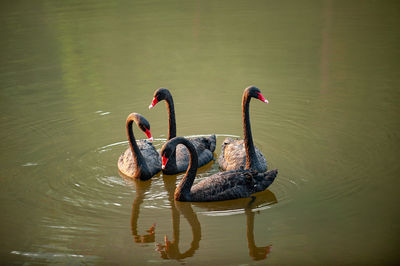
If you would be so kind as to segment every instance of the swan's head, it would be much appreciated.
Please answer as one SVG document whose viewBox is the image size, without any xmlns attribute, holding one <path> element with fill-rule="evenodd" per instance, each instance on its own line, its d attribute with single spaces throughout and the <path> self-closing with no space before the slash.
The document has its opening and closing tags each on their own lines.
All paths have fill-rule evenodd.
<svg viewBox="0 0 400 266">
<path fill-rule="evenodd" d="M 245 94 L 246 94 L 251 97 L 253 97 L 262 101 L 266 103 L 268 103 L 268 100 L 264 98 L 264 97 L 261 93 L 260 89 L 254 86 L 251 86 L 245 89 Z"/>
<path fill-rule="evenodd" d="M 168 142 L 164 144 L 161 149 L 162 164 L 162 169 L 164 170 L 168 161 L 169 158 L 172 154 L 175 148 L 170 142 Z"/>
<path fill-rule="evenodd" d="M 171 97 L 171 95 L 168 89 L 164 88 L 158 88 L 154 93 L 152 102 L 149 106 L 149 110 L 150 109 L 156 105 L 159 102 L 163 100 L 165 100 L 169 97 Z"/>
<path fill-rule="evenodd" d="M 190 141 L 183 137 L 174 137 L 165 143 L 162 147 L 160 152 L 162 159 L 162 169 L 165 169 L 167 163 L 173 153 L 175 152 L 177 145 L 185 145 L 188 150 L 190 155 L 190 159 L 191 161 L 194 155 L 195 159 L 197 163 L 197 153 L 194 146 Z"/>
<path fill-rule="evenodd" d="M 147 138 L 151 141 L 153 141 L 153 138 L 151 134 L 150 127 L 150 123 L 141 115 L 137 113 L 133 113 L 132 115 L 134 116 L 134 120 L 140 129 L 146 134 Z"/>
<path fill-rule="evenodd" d="M 162 169 L 165 169 L 165 167 L 170 157 L 174 152 L 178 144 L 181 137 L 176 137 L 166 142 L 162 147 L 160 152 L 162 159 Z"/>
</svg>

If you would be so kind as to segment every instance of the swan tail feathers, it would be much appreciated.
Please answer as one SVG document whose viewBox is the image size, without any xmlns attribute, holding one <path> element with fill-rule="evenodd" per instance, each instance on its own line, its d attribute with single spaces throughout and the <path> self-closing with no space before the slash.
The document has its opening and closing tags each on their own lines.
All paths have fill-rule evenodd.
<svg viewBox="0 0 400 266">
<path fill-rule="evenodd" d="M 216 135 L 214 134 L 212 135 L 208 138 L 209 142 L 209 147 L 208 147 L 211 152 L 214 152 L 216 147 Z"/>
<path fill-rule="evenodd" d="M 260 173 L 257 175 L 254 187 L 254 192 L 259 192 L 263 191 L 269 187 L 274 181 L 277 176 L 278 172 L 278 170 L 276 169 L 261 173 Z"/>
<path fill-rule="evenodd" d="M 275 177 L 276 177 L 278 173 L 278 169 L 272 169 L 274 170 L 270 170 L 264 173 L 264 175 L 266 179 L 275 179 Z"/>
</svg>

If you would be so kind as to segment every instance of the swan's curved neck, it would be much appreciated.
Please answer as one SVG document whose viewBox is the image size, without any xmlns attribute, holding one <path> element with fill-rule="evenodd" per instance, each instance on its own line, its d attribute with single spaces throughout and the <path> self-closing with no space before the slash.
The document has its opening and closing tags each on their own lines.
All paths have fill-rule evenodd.
<svg viewBox="0 0 400 266">
<path fill-rule="evenodd" d="M 138 146 L 137 145 L 133 132 L 133 129 L 132 127 L 134 120 L 135 122 L 134 118 L 130 117 L 128 117 L 126 125 L 127 132 L 129 144 L 132 154 L 132 155 L 134 159 L 134 163 L 136 167 L 136 169 L 140 170 L 142 169 L 143 161 L 143 157 L 141 152 Z"/>
<path fill-rule="evenodd" d="M 172 139 L 172 138 L 176 137 L 176 124 L 175 117 L 174 104 L 173 99 L 171 95 L 168 95 L 165 100 L 166 100 L 167 109 L 168 113 L 169 124 L 168 133 L 168 140 Z"/>
<path fill-rule="evenodd" d="M 251 99 L 246 92 L 243 94 L 242 105 L 242 111 L 244 138 L 244 144 L 246 152 L 246 169 L 249 169 L 257 163 L 257 159 L 254 146 L 251 129 L 249 113 L 250 99 Z"/>
<path fill-rule="evenodd" d="M 183 201 L 190 201 L 190 191 L 194 181 L 197 172 L 198 164 L 198 156 L 194 146 L 189 141 L 184 138 L 177 138 L 176 144 L 175 146 L 178 144 L 182 144 L 186 146 L 186 147 L 189 151 L 190 156 L 189 157 L 189 163 L 188 168 L 184 176 L 176 188 L 174 196 L 176 200 Z"/>
</svg>

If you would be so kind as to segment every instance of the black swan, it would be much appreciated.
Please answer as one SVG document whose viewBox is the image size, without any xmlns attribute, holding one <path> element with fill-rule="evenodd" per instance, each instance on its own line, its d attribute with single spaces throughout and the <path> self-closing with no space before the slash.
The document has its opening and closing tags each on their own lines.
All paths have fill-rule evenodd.
<svg viewBox="0 0 400 266">
<path fill-rule="evenodd" d="M 196 149 L 198 156 L 198 165 L 199 167 L 203 166 L 209 162 L 214 159 L 213 153 L 215 149 L 216 145 L 216 135 L 212 135 L 208 137 L 198 137 L 188 138 L 194 145 Z M 159 88 L 154 92 L 154 96 L 152 102 L 149 106 L 149 110 L 156 105 L 159 101 L 165 100 L 167 106 L 169 123 L 168 134 L 168 141 L 176 136 L 176 124 L 175 117 L 174 104 L 172 96 L 168 89 L 163 88 Z M 169 160 L 168 163 L 163 171 L 163 173 L 170 175 L 179 173 L 184 172 L 187 168 L 189 164 L 189 155 L 188 150 L 181 146 L 178 146 L 176 150 L 176 154 L 172 155 Z"/>
<path fill-rule="evenodd" d="M 267 171 L 267 163 L 263 154 L 254 145 L 251 130 L 249 114 L 249 109 L 250 101 L 252 97 L 260 100 L 268 104 L 268 102 L 261 93 L 259 89 L 253 86 L 250 86 L 244 90 L 242 101 L 242 113 L 244 137 L 244 140 L 235 140 L 229 137 L 225 139 L 222 145 L 221 153 L 218 159 L 219 166 L 223 170 L 237 170 L 242 168 L 255 170 L 259 172 L 263 172 Z"/>
<path fill-rule="evenodd" d="M 272 170 L 264 173 L 260 173 L 254 170 L 246 170 L 244 169 L 220 172 L 205 179 L 193 186 L 193 184 L 196 174 L 198 165 L 197 154 L 194 145 L 189 141 L 182 137 L 175 137 L 163 145 L 161 150 L 162 162 L 162 168 L 164 168 L 175 149 L 178 144 L 183 144 L 189 151 L 190 156 L 188 168 L 185 175 L 181 180 L 175 191 L 174 196 L 175 200 L 180 201 L 190 201 L 194 202 L 205 201 L 218 201 L 249 197 L 251 194 L 265 190 L 274 180 L 277 174 L 277 170 Z"/>
<path fill-rule="evenodd" d="M 161 158 L 160 156 L 152 144 L 146 140 L 142 140 L 136 141 L 132 129 L 133 122 L 135 122 L 138 126 L 147 136 L 151 141 L 150 125 L 148 121 L 141 115 L 137 113 L 132 113 L 127 117 L 126 124 L 126 128 L 130 147 L 119 157 L 118 163 L 118 167 L 121 173 L 129 177 L 130 177 L 142 180 L 147 180 L 156 174 L 161 170 Z"/>
</svg>

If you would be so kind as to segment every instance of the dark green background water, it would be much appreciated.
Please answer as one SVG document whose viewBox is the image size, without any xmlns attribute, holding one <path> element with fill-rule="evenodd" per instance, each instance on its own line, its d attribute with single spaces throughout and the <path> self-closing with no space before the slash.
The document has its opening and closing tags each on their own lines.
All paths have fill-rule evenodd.
<svg viewBox="0 0 400 266">
<path fill-rule="evenodd" d="M 170 265 L 179 263 L 244 265 L 261 263 L 295 265 L 387 264 L 399 262 L 399 188 L 400 4 L 396 1 L 101 1 L 3 1 L 0 5 L 0 200 L 0 262 L 65 264 Z M 250 207 L 247 200 L 216 204 L 174 204 L 170 197 L 180 177 L 156 176 L 148 183 L 137 183 L 118 175 L 117 158 L 127 148 L 124 120 L 131 111 L 141 113 L 150 121 L 155 147 L 160 148 L 167 135 L 167 113 L 163 103 L 148 111 L 154 90 L 160 87 L 169 88 L 174 96 L 179 136 L 217 133 L 216 157 L 220 152 L 220 144 L 227 135 L 242 136 L 241 99 L 243 89 L 250 85 L 258 86 L 269 101 L 268 105 L 253 100 L 250 109 L 255 142 L 265 155 L 271 168 L 279 168 L 279 177 Z M 199 179 L 219 170 L 215 163 L 200 170 Z M 155 222 L 155 233 L 139 243 L 140 237 Z M 165 234 L 171 242 L 168 253 L 162 253 Z M 137 138 L 146 137 L 135 128 Z"/>
</svg>

